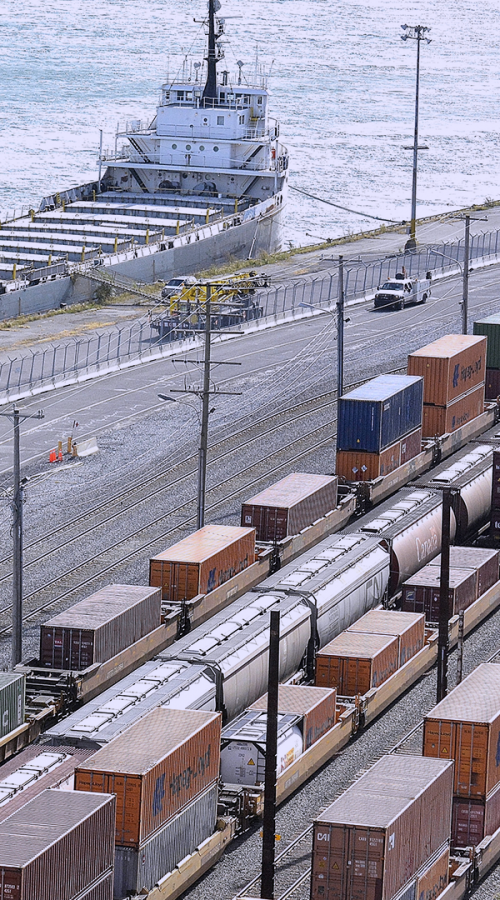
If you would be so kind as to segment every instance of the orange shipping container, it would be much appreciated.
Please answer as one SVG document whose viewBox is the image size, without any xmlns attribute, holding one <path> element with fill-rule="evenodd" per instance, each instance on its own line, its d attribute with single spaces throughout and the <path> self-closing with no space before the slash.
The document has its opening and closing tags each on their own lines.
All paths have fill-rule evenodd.
<svg viewBox="0 0 500 900">
<path fill-rule="evenodd" d="M 486 338 L 474 335 L 462 335 L 452 334 L 443 337 L 409 355 L 407 371 L 409 375 L 418 375 L 424 377 L 424 404 L 433 404 L 443 407 L 480 384 L 484 385 L 486 369 Z"/>
<path fill-rule="evenodd" d="M 433 900 L 442 892 L 449 882 L 449 860 L 450 852 L 448 842 L 446 845 L 434 854 L 434 858 L 419 875 L 417 878 L 416 887 L 415 900 Z"/>
<path fill-rule="evenodd" d="M 303 716 L 303 729 L 304 751 L 336 724 L 336 689 L 291 685 L 279 685 L 278 710 L 279 714 L 295 714 Z M 267 711 L 268 695 L 265 694 L 251 705 L 249 709 L 263 710 Z"/>
<path fill-rule="evenodd" d="M 398 666 L 402 666 L 411 658 L 423 648 L 425 639 L 425 615 L 420 613 L 391 611 L 387 610 L 370 610 L 348 628 L 348 632 L 361 632 L 371 634 L 382 634 L 396 636 L 398 640 Z"/>
<path fill-rule="evenodd" d="M 172 602 L 191 599 L 200 594 L 207 594 L 243 570 L 255 561 L 255 529 L 246 527 L 207 525 L 150 560 L 150 586 L 162 587 L 162 599 Z"/>
<path fill-rule="evenodd" d="M 220 761 L 221 714 L 200 711 L 167 709 L 161 707 L 152 711 L 100 750 L 75 772 L 75 786 L 76 790 L 117 794 L 116 841 L 117 846 L 136 848 L 218 778 Z"/>
<path fill-rule="evenodd" d="M 500 783 L 500 670 L 500 666 L 493 664 L 481 664 L 424 718 L 423 754 L 429 757 L 446 758 L 455 760 L 454 795 L 461 797 L 483 799 Z"/>
<path fill-rule="evenodd" d="M 445 407 L 423 404 L 423 424 L 422 429 L 424 437 L 429 438 L 454 432 L 484 412 L 484 385 L 480 385 L 465 395 L 459 398 Z"/>
<path fill-rule="evenodd" d="M 390 473 L 400 466 L 401 458 L 401 440 L 397 443 L 377 453 L 343 450 L 337 450 L 336 457 L 336 472 L 339 477 L 343 477 L 348 481 L 370 481 Z"/>
<path fill-rule="evenodd" d="M 345 631 L 319 651 L 316 658 L 316 685 L 323 687 L 335 687 L 339 695 L 349 697 L 364 693 L 386 681 L 398 668 L 398 637 L 385 635 L 357 633 Z"/>
</svg>

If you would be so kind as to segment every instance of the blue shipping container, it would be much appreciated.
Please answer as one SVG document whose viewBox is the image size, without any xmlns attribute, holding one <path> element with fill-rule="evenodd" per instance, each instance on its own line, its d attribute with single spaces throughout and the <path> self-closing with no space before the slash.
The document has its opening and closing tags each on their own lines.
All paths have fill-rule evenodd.
<svg viewBox="0 0 500 900">
<path fill-rule="evenodd" d="M 337 449 L 378 453 L 421 426 L 423 405 L 423 378 L 419 376 L 391 375 L 381 375 L 341 397 L 338 406 Z"/>
</svg>

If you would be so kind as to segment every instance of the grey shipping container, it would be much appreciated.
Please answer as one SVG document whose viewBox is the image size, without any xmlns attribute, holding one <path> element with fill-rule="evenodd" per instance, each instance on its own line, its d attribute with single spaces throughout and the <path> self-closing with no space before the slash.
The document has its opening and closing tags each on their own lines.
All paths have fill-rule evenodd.
<svg viewBox="0 0 500 900">
<path fill-rule="evenodd" d="M 402 437 L 419 428 L 422 423 L 423 397 L 423 380 L 420 376 L 390 375 L 381 375 L 340 398 L 338 402 L 337 450 L 365 451 L 376 453 L 395 443 Z"/>
<path fill-rule="evenodd" d="M 217 813 L 218 783 L 216 782 L 156 832 L 136 849 L 117 846 L 115 852 L 115 866 L 114 897 L 119 900 L 132 894 L 138 894 L 144 889 L 151 890 L 157 881 L 174 868 L 185 857 L 195 851 L 196 847 L 215 832 Z"/>
<path fill-rule="evenodd" d="M 0 671 L 0 739 L 24 722 L 25 702 L 25 674 L 9 672 L 4 673 Z"/>
<path fill-rule="evenodd" d="M 112 584 L 101 589 L 86 599 L 54 617 L 40 627 L 40 662 L 43 667 L 58 669 L 82 670 L 94 664 L 105 662 L 161 625 L 161 592 L 153 587 Z"/>
<path fill-rule="evenodd" d="M 403 583 L 401 607 L 405 611 L 425 613 L 426 621 L 434 623 L 439 622 L 440 594 L 440 568 L 429 564 Z M 469 607 L 477 598 L 477 573 L 471 569 L 449 568 L 449 596 L 448 619 Z"/>
<path fill-rule="evenodd" d="M 337 487 L 338 479 L 334 476 L 330 476 L 300 473 L 292 473 L 242 504 L 241 525 L 256 527 L 256 541 L 272 542 L 281 540 L 290 535 L 295 535 L 335 508 L 337 504 Z"/>
<path fill-rule="evenodd" d="M 115 796 L 109 795 L 94 795 L 71 791 L 47 790 L 21 808 L 0 824 L 0 900 L 74 900 L 112 869 L 114 853 Z"/>
<path fill-rule="evenodd" d="M 479 597 L 497 582 L 499 578 L 499 551 L 485 548 L 471 547 L 459 547 L 451 546 L 450 551 L 450 568 L 470 569 L 476 572 L 477 580 L 476 596 Z M 441 567 L 441 553 L 428 564 L 434 567 Z"/>
<path fill-rule="evenodd" d="M 433 759 L 434 766 L 427 766 L 430 760 L 420 757 L 390 755 L 383 757 L 339 798 L 319 816 L 314 825 L 313 838 L 311 900 L 351 900 L 356 897 L 365 900 L 389 900 L 413 880 L 426 861 L 449 840 L 451 821 L 453 765 L 450 761 Z"/>
</svg>

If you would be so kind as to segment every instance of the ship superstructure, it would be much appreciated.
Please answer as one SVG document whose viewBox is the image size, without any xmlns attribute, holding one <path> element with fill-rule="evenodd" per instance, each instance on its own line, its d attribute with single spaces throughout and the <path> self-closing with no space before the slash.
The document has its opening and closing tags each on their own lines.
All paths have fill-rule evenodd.
<svg viewBox="0 0 500 900">
<path fill-rule="evenodd" d="M 218 17 L 219 0 L 208 0 L 207 56 L 181 77 L 163 84 L 155 117 L 148 123 L 133 120 L 117 131 L 113 152 L 99 151 L 99 176 L 94 182 L 44 198 L 38 210 L 2 224 L 0 235 L 0 276 L 4 291 L 55 280 L 102 265 L 143 281 L 191 273 L 232 257 L 253 258 L 280 246 L 279 222 L 286 191 L 288 161 L 286 149 L 280 142 L 278 124 L 269 117 L 267 76 L 256 63 L 253 76 L 244 75 L 245 64 L 238 60 L 234 76 L 226 68 L 221 42 L 225 21 Z"/>
</svg>

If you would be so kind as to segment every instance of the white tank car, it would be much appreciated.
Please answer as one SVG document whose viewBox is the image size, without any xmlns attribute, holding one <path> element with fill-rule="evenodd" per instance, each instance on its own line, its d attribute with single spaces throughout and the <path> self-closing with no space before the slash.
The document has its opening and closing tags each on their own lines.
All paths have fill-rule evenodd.
<svg viewBox="0 0 500 900">
<path fill-rule="evenodd" d="M 267 716 L 265 712 L 252 710 L 244 713 L 223 730 L 221 746 L 221 779 L 226 784 L 236 784 L 253 786 L 264 782 L 265 770 L 266 734 Z M 277 776 L 303 754 L 303 737 L 299 724 L 300 716 L 289 714 L 278 714 L 277 757 Z"/>
<path fill-rule="evenodd" d="M 478 444 L 473 449 L 461 454 L 453 463 L 443 463 L 418 480 L 418 484 L 436 489 L 448 487 L 459 491 L 453 498 L 453 507 L 457 523 L 456 539 L 463 542 L 469 535 L 487 522 L 491 512 L 493 456 L 493 446 L 488 444 Z"/>
</svg>

